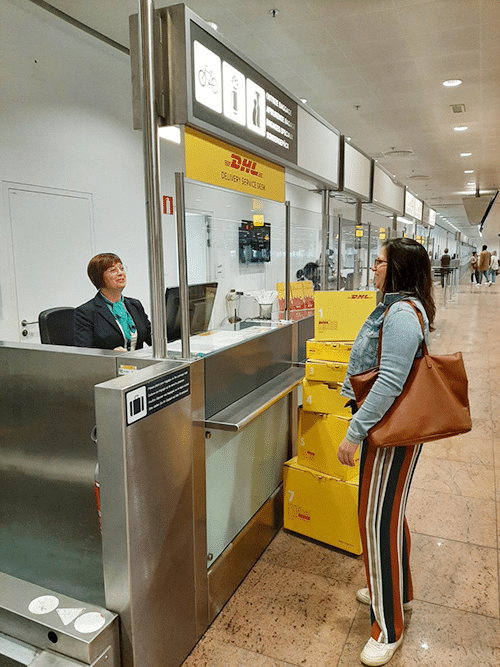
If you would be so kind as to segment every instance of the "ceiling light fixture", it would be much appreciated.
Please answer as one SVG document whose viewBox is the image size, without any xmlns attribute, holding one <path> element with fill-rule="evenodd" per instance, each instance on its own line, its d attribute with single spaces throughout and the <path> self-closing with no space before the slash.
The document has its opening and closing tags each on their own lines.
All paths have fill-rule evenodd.
<svg viewBox="0 0 500 667">
<path fill-rule="evenodd" d="M 470 169 L 471 170 L 464 170 L 464 172 L 465 174 L 474 173 L 474 170 Z"/>
<path fill-rule="evenodd" d="M 467 182 L 467 186 L 475 186 L 475 182 Z"/>
<path fill-rule="evenodd" d="M 459 156 L 464 157 L 468 157 L 472 155 L 472 153 L 470 152 L 464 152 L 459 154 L 461 155 Z"/>
<path fill-rule="evenodd" d="M 300 98 L 300 101 L 304 104 L 308 103 L 307 102 L 307 99 L 305 98 Z"/>
<path fill-rule="evenodd" d="M 468 126 L 456 126 L 452 129 L 454 129 L 454 131 L 460 132 L 465 131 L 469 129 Z"/>
<path fill-rule="evenodd" d="M 443 81 L 442 85 L 446 87 L 456 87 L 462 84 L 463 82 L 462 80 L 458 79 L 451 79 Z"/>
<path fill-rule="evenodd" d="M 208 21 L 210 22 L 207 22 L 209 26 L 213 28 L 214 30 L 218 30 L 218 25 L 216 23 L 212 22 Z"/>
</svg>

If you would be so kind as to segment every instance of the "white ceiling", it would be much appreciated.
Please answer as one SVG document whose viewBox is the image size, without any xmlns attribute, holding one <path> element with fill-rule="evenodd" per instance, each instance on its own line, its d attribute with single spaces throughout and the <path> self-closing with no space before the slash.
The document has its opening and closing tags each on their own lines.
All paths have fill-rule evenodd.
<svg viewBox="0 0 500 667">
<path fill-rule="evenodd" d="M 500 186 L 500 0 L 189 0 L 186 4 L 205 20 L 215 22 L 220 33 L 298 98 L 306 98 L 309 106 L 344 134 L 351 137 L 354 144 L 375 158 L 399 180 L 472 239 L 498 248 L 500 240 L 500 201 L 495 202 L 480 239 L 476 228 L 467 222 L 461 196 L 477 192 L 468 182 L 476 183 L 481 193 L 494 193 Z M 128 16 L 138 12 L 138 0 L 50 0 L 49 4 L 128 48 Z M 442 82 L 448 79 L 463 79 L 463 84 L 456 88 L 444 88 Z M 388 157 L 383 155 L 392 150 L 413 152 L 408 157 Z M 465 112 L 453 113 L 450 105 L 465 105 Z M 452 130 L 456 125 L 467 125 L 469 129 L 463 133 Z M 159 0 L 156 7 L 174 4 Z M 471 157 L 460 157 L 460 152 L 472 152 Z M 274 18 L 270 12 L 272 8 L 280 11 Z M 474 174 L 464 174 L 465 169 L 474 169 Z"/>
</svg>

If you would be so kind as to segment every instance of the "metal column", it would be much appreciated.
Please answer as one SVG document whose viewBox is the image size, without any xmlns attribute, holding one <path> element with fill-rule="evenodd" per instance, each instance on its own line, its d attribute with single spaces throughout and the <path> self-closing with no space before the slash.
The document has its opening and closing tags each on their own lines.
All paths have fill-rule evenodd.
<svg viewBox="0 0 500 667">
<path fill-rule="evenodd" d="M 290 210 L 291 208 L 290 201 L 286 201 L 285 204 L 285 302 L 284 319 L 288 319 L 290 312 L 290 255 L 290 239 L 291 223 Z"/>
<path fill-rule="evenodd" d="M 188 359 L 190 356 L 190 331 L 189 308 L 187 268 L 187 254 L 185 222 L 184 174 L 176 172 L 175 177 L 176 207 L 178 254 L 179 286 L 179 292 L 181 311 L 181 351 L 182 357 Z"/>
<path fill-rule="evenodd" d="M 322 235 L 321 258 L 321 278 L 320 285 L 322 290 L 327 290 L 327 281 L 328 263 L 327 256 L 328 242 L 329 218 L 330 190 L 324 189 L 322 192 Z"/>
<path fill-rule="evenodd" d="M 145 182 L 146 213 L 148 236 L 149 273 L 151 300 L 151 312 L 153 356 L 161 358 L 166 357 L 166 326 L 162 231 L 161 222 L 159 164 L 158 123 L 155 100 L 154 67 L 154 4 L 152 0 L 139 0 L 139 30 L 142 84 L 142 117 Z"/>
</svg>

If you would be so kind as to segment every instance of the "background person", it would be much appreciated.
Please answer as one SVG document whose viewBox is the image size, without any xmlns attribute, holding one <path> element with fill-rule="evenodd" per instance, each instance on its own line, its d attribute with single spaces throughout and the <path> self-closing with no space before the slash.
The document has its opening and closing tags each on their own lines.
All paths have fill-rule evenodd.
<svg viewBox="0 0 500 667">
<path fill-rule="evenodd" d="M 493 251 L 490 258 L 490 262 L 489 275 L 490 285 L 496 283 L 496 277 L 499 266 L 498 258 L 495 251 Z"/>
<path fill-rule="evenodd" d="M 364 665 L 381 665 L 387 663 L 403 640 L 404 612 L 411 607 L 413 592 L 409 563 L 410 549 L 410 535 L 405 516 L 409 488 L 422 445 L 381 448 L 371 447 L 365 439 L 370 428 L 379 422 L 402 391 L 415 357 L 422 355 L 423 334 L 418 318 L 411 305 L 402 301 L 409 298 L 423 314 L 426 342 L 435 317 L 430 260 L 424 247 L 413 239 L 397 238 L 384 243 L 373 266 L 375 287 L 382 292 L 383 299 L 364 323 L 353 345 L 346 376 L 341 393 L 351 399 L 354 413 L 345 437 L 338 447 L 338 458 L 341 464 L 353 466 L 356 449 L 361 446 L 358 517 L 368 587 L 357 592 L 357 600 L 371 605 L 371 635 L 360 656 Z M 349 376 L 366 370 L 377 365 L 378 334 L 383 321 L 379 375 L 361 407 L 357 411 Z"/>
<path fill-rule="evenodd" d="M 472 284 L 474 281 L 474 277 L 477 285 L 479 282 L 478 259 L 477 252 L 473 250 L 472 256 L 470 260 L 471 282 Z"/>
<path fill-rule="evenodd" d="M 142 349 L 144 342 L 151 346 L 151 324 L 140 301 L 129 297 L 123 297 L 122 292 L 126 285 L 126 270 L 118 256 L 112 253 L 101 253 L 90 259 L 87 269 L 88 276 L 98 291 L 94 298 L 74 310 L 74 330 L 76 346 L 124 351 Z"/>
<path fill-rule="evenodd" d="M 490 283 L 488 277 L 491 255 L 487 250 L 487 245 L 482 245 L 482 252 L 480 253 L 478 262 L 479 280 L 476 286 L 479 286 L 482 282 L 484 276 L 486 284 Z"/>
<path fill-rule="evenodd" d="M 446 248 L 441 258 L 441 285 L 444 289 L 445 283 L 445 278 L 447 279 L 449 272 L 449 268 L 451 259 L 448 248 Z"/>
</svg>

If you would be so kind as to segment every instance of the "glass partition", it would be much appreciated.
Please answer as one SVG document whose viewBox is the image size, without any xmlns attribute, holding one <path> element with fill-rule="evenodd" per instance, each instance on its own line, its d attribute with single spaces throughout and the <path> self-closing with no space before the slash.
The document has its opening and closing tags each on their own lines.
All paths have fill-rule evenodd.
<svg viewBox="0 0 500 667">
<path fill-rule="evenodd" d="M 278 319 L 277 283 L 285 281 L 285 204 L 187 180 L 185 186 L 187 259 L 189 284 L 217 283 L 217 289 L 209 325 L 210 329 L 228 328 L 235 323 Z M 170 253 L 170 261 L 177 263 L 177 255 Z"/>
</svg>

